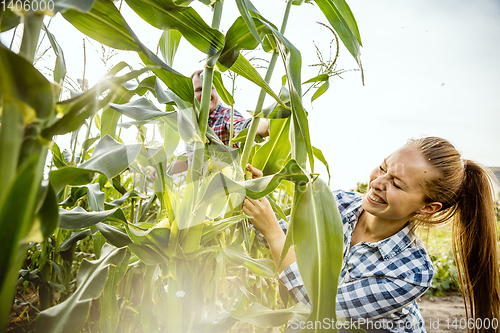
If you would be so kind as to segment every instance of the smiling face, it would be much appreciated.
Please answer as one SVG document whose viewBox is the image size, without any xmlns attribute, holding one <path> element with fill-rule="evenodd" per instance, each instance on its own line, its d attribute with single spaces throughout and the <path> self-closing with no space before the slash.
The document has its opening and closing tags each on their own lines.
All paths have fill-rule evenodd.
<svg viewBox="0 0 500 333">
<path fill-rule="evenodd" d="M 438 174 L 425 159 L 421 153 L 415 148 L 410 146 L 403 146 L 383 161 L 383 163 L 371 172 L 369 185 L 367 194 L 363 199 L 362 203 L 363 209 L 377 218 L 383 220 L 404 224 L 412 218 L 416 213 L 426 214 L 430 214 L 440 209 L 439 203 L 425 203 L 425 191 L 422 185 L 430 177 L 434 177 Z"/>
<path fill-rule="evenodd" d="M 198 75 L 194 75 L 192 79 L 194 90 L 194 95 L 197 101 L 201 104 L 202 92 L 203 87 L 203 83 L 200 76 Z M 210 112 L 214 111 L 217 107 L 219 103 L 219 97 L 216 91 L 214 86 L 212 85 L 211 93 L 210 108 Z"/>
</svg>

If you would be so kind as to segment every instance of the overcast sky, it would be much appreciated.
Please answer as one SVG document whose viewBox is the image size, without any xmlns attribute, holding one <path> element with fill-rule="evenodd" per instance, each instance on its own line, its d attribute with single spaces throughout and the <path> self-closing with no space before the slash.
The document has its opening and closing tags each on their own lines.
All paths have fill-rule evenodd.
<svg viewBox="0 0 500 333">
<path fill-rule="evenodd" d="M 443 137 L 454 143 L 464 156 L 489 166 L 500 166 L 500 20 L 500 0 L 405 0 L 348 0 L 358 24 L 363 44 L 361 57 L 365 73 L 364 87 L 359 72 L 349 72 L 330 80 L 330 90 L 311 105 L 310 94 L 304 98 L 304 103 L 308 111 L 313 145 L 321 149 L 330 165 L 332 176 L 331 188 L 351 189 L 359 181 L 366 182 L 370 171 L 388 155 L 410 138 L 430 135 Z M 328 46 L 332 36 L 328 30 L 316 24 L 316 20 L 328 23 L 317 6 L 305 5 L 299 7 L 293 6 L 285 35 L 303 54 L 302 82 L 317 74 L 318 68 L 308 66 L 317 63 L 314 42 L 328 59 Z M 82 35 L 57 14 L 49 28 L 64 50 L 70 78 L 81 78 L 83 67 Z M 203 66 L 204 55 L 182 40 L 173 68 L 186 75 Z M 138 18 L 124 3 L 123 14 L 141 40 L 155 52 L 161 32 Z M 259 88 L 239 77 L 237 81 L 236 108 L 241 111 L 255 108 Z M 92 86 L 106 70 L 98 59 L 99 43 L 87 43 L 87 76 Z M 253 0 L 254 4 L 264 16 L 280 27 L 286 1 Z M 225 1 L 221 28 L 225 33 L 237 16 L 236 5 L 231 1 Z M 356 69 L 357 65 L 346 49 L 342 46 L 337 69 Z M 125 60 L 138 69 L 140 61 L 136 54 L 125 52 L 111 59 L 110 64 Z M 279 61 L 271 85 L 275 91 L 279 91 L 281 77 L 285 71 Z M 210 25 L 211 12 L 205 6 L 195 2 L 194 6 Z M 54 58 L 49 55 L 43 66 L 53 67 Z M 1 42 L 10 43 L 10 36 L 4 35 Z M 316 171 L 326 175 L 324 169 L 319 167 Z"/>
</svg>

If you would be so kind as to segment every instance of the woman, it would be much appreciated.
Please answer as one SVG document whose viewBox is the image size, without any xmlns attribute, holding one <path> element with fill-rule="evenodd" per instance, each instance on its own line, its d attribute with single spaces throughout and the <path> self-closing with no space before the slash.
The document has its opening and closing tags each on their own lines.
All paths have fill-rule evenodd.
<svg viewBox="0 0 500 333">
<path fill-rule="evenodd" d="M 494 331 L 484 329 L 486 318 L 498 320 L 500 303 L 499 282 L 499 270 L 497 254 L 497 228 L 491 182 L 486 170 L 472 161 L 463 159 L 452 144 L 442 138 L 429 137 L 411 141 L 385 159 L 382 164 L 372 171 L 367 194 L 363 197 L 354 193 L 338 191 L 334 193 L 344 226 L 344 256 L 337 297 L 337 317 L 343 317 L 352 322 L 376 322 L 384 324 L 375 327 L 392 332 L 425 332 L 425 324 L 415 301 L 430 287 L 434 273 L 430 259 L 413 231 L 418 225 L 433 225 L 453 221 L 453 248 L 458 269 L 468 318 L 475 318 L 474 324 L 469 327 L 471 332 Z M 252 223 L 265 237 L 270 248 L 274 261 L 278 262 L 285 239 L 282 229 L 286 229 L 286 222 L 278 222 L 266 198 L 253 200 L 246 198 L 243 211 L 252 218 Z M 295 260 L 295 253 L 291 248 L 279 269 L 280 279 L 291 292 L 294 300 L 309 303 Z M 249 167 L 256 177 L 263 175 L 259 170 Z"/>
</svg>

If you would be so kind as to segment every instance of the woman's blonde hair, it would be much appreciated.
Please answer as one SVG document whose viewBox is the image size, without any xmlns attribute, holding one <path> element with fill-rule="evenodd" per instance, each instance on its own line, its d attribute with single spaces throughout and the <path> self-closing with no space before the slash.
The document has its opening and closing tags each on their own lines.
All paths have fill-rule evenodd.
<svg viewBox="0 0 500 333">
<path fill-rule="evenodd" d="M 422 184 L 426 192 L 428 202 L 440 202 L 443 206 L 438 212 L 427 217 L 418 215 L 416 223 L 427 224 L 436 224 L 452 221 L 452 237 L 453 251 L 458 270 L 468 318 L 481 319 L 484 324 L 484 319 L 499 319 L 500 297 L 499 274 L 499 266 L 497 250 L 497 223 L 495 213 L 495 200 L 489 171 L 485 168 L 471 160 L 462 159 L 460 154 L 452 144 L 444 139 L 436 137 L 425 137 L 427 138 L 409 140 L 407 144 L 418 149 L 428 161 L 438 172 L 438 176 Z M 475 327 L 469 332 L 482 332 L 487 330 Z"/>
</svg>

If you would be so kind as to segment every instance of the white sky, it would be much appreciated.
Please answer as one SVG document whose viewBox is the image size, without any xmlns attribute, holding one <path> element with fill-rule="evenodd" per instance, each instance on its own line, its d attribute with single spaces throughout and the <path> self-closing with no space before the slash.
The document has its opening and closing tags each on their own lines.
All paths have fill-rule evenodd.
<svg viewBox="0 0 500 333">
<path fill-rule="evenodd" d="M 310 106 L 310 93 L 303 99 L 309 115 L 312 144 L 322 150 L 329 164 L 332 175 L 331 188 L 351 189 L 359 181 L 367 181 L 370 172 L 385 157 L 412 137 L 431 135 L 444 137 L 454 143 L 464 156 L 489 166 L 500 166 L 500 45 L 500 0 L 443 0 L 439 1 L 425 0 L 350 0 L 349 4 L 357 21 L 363 43 L 361 58 L 365 72 L 365 86 L 361 85 L 360 72 L 350 72 L 343 75 L 343 80 L 337 77 L 331 78 L 330 89 Z M 328 44 L 333 36 L 326 28 L 316 25 L 316 21 L 328 23 L 317 6 L 304 5 L 299 7 L 293 6 L 285 36 L 302 52 L 303 62 L 302 77 L 304 81 L 316 75 L 319 69 L 307 66 L 317 62 L 313 40 L 328 59 Z M 59 15 L 53 19 L 49 29 L 55 36 L 65 53 L 68 75 L 74 79 L 81 78 L 83 70 L 82 35 Z M 204 55 L 182 40 L 173 68 L 186 75 L 203 66 Z M 123 14 L 141 40 L 154 52 L 161 33 L 137 17 L 124 3 Z M 254 109 L 260 89 L 240 77 L 237 81 L 236 108 L 240 111 Z M 91 86 L 104 74 L 105 69 L 98 59 L 99 43 L 87 41 L 87 77 Z M 252 0 L 264 17 L 280 26 L 286 1 Z M 225 33 L 238 15 L 235 3 L 226 0 L 223 11 L 221 29 Z M 355 69 L 358 65 L 342 45 L 337 69 Z M 136 68 L 141 67 L 139 58 L 132 52 L 124 52 L 110 61 L 112 65 L 124 60 Z M 279 61 L 270 85 L 278 93 L 284 69 Z M 210 25 L 211 11 L 195 1 L 194 6 Z M 44 66 L 53 67 L 54 58 L 49 50 Z M 318 164 L 316 172 L 326 175 L 325 169 Z M 11 36 L 4 35 L 1 42 L 9 44 Z M 263 57 L 262 53 L 255 52 L 251 55 Z M 228 79 L 225 87 L 230 88 Z"/>
</svg>

